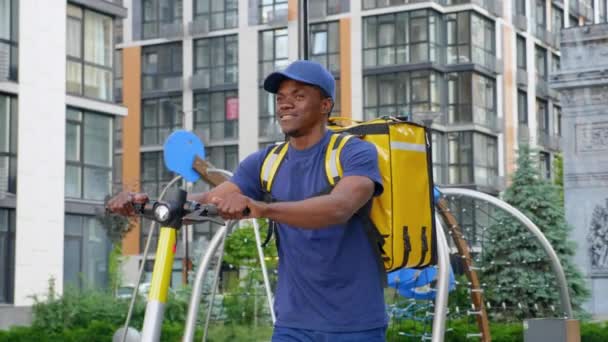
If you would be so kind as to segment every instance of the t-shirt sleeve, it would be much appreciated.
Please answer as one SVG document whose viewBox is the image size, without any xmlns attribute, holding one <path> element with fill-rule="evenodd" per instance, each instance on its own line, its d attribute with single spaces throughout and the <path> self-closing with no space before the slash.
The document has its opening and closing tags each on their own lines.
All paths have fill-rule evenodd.
<svg viewBox="0 0 608 342">
<path fill-rule="evenodd" d="M 363 141 L 357 138 L 351 138 L 345 145 L 341 153 L 340 160 L 343 171 L 343 177 L 350 176 L 362 176 L 367 177 L 373 181 L 375 185 L 374 196 L 379 196 L 383 191 L 383 185 L 381 176 L 378 165 L 378 154 L 374 145 L 368 142 Z"/>
<path fill-rule="evenodd" d="M 236 185 L 244 195 L 260 202 L 263 198 L 259 177 L 261 166 L 266 150 L 262 150 L 254 153 L 245 158 L 242 162 L 240 162 L 230 181 Z"/>
</svg>

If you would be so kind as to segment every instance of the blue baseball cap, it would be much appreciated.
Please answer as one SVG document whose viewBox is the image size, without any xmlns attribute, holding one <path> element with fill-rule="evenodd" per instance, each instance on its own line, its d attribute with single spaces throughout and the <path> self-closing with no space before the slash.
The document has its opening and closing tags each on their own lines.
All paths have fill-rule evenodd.
<svg viewBox="0 0 608 342">
<path fill-rule="evenodd" d="M 286 79 L 290 79 L 311 85 L 319 87 L 326 95 L 331 97 L 333 102 L 335 99 L 335 81 L 333 75 L 323 66 L 317 62 L 306 60 L 297 60 L 289 65 L 285 70 L 274 72 L 267 76 L 264 82 L 264 89 L 271 93 L 277 93 L 281 82 Z"/>
</svg>

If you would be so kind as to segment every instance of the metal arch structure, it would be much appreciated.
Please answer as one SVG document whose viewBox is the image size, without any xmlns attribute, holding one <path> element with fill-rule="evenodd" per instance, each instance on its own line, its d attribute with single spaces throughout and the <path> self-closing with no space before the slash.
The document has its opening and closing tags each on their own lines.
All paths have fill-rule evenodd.
<svg viewBox="0 0 608 342">
<path fill-rule="evenodd" d="M 559 288 L 561 311 L 565 318 L 572 318 L 573 315 L 570 296 L 564 270 L 555 251 L 540 229 L 527 217 L 522 212 L 505 202 L 495 197 L 481 192 L 468 189 L 458 188 L 440 188 L 441 195 L 446 195 L 461 196 L 483 201 L 488 202 L 514 216 L 537 240 L 550 260 L 552 268 L 557 280 Z"/>
</svg>

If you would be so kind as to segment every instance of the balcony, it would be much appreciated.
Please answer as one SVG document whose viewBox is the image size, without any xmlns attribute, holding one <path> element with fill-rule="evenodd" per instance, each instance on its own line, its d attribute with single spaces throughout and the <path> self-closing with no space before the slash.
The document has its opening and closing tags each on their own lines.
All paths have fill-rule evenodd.
<svg viewBox="0 0 608 342">
<path fill-rule="evenodd" d="M 447 5 L 473 4 L 485 9 L 489 12 L 493 14 L 498 17 L 502 17 L 502 1 L 498 0 L 449 0 L 445 1 Z M 441 3 L 442 1 L 436 1 Z"/>
<path fill-rule="evenodd" d="M 473 62 L 482 66 L 494 73 L 498 74 L 502 73 L 502 60 L 498 59 L 495 55 L 477 47 L 473 46 L 472 48 Z"/>
<path fill-rule="evenodd" d="M 142 87 L 144 95 L 148 95 L 157 93 L 178 92 L 182 91 L 183 86 L 182 83 L 182 75 L 142 75 Z"/>
<path fill-rule="evenodd" d="M 273 26 L 276 25 L 286 25 L 288 21 L 288 8 L 282 8 L 273 10 L 272 9 L 261 12 L 261 16 L 258 21 L 262 24 L 265 24 Z"/>
<path fill-rule="evenodd" d="M 168 39 L 179 38 L 183 37 L 184 33 L 183 25 L 181 21 L 175 21 L 173 22 L 156 22 L 144 23 L 143 28 L 143 39 L 147 39 L 164 38 Z"/>
<path fill-rule="evenodd" d="M 495 112 L 492 111 L 477 105 L 465 104 L 459 105 L 450 105 L 448 111 L 448 118 L 447 123 L 454 126 L 477 125 L 488 129 L 495 133 L 500 133 L 503 127 L 502 122 L 499 122 Z"/>
<path fill-rule="evenodd" d="M 543 26 L 541 25 L 535 25 L 534 28 L 533 32 L 536 37 L 548 45 L 551 45 L 554 40 L 554 35 Z"/>
<path fill-rule="evenodd" d="M 530 131 L 529 127 L 525 124 L 520 123 L 518 126 L 517 137 L 519 143 L 522 144 L 529 144 L 530 142 Z"/>
<path fill-rule="evenodd" d="M 561 149 L 561 137 L 553 135 L 551 135 L 548 133 L 544 131 L 538 131 L 537 134 L 537 144 L 549 150 L 556 151 L 560 151 Z"/>
<path fill-rule="evenodd" d="M 310 0 L 309 3 L 309 15 L 310 19 L 323 19 L 330 15 L 332 15 L 349 12 L 350 10 L 350 0 L 340 0 L 331 4 L 324 0 Z"/>
<path fill-rule="evenodd" d="M 526 88 L 525 87 L 527 86 L 528 82 L 528 74 L 525 70 L 518 68 L 516 74 L 516 81 L 518 86 Z"/>
<path fill-rule="evenodd" d="M 527 31 L 527 25 L 528 27 L 527 20 L 528 19 L 526 16 L 518 15 L 517 14 L 513 16 L 513 23 L 515 27 L 522 31 Z"/>
<path fill-rule="evenodd" d="M 209 18 L 207 17 L 199 17 L 201 18 L 197 18 L 193 21 L 188 23 L 188 31 L 190 35 L 194 35 L 207 34 L 209 31 Z"/>
</svg>

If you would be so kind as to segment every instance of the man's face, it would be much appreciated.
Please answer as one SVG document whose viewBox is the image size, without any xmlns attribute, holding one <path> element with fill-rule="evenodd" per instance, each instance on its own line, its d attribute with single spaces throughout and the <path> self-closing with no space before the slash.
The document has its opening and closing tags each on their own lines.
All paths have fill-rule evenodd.
<svg viewBox="0 0 608 342">
<path fill-rule="evenodd" d="M 277 112 L 277 118 L 280 124 L 283 133 L 291 137 L 297 137 L 305 135 L 314 127 L 325 121 L 331 108 L 331 99 L 324 97 L 318 88 L 296 81 L 287 79 L 281 82 L 276 96 Z"/>
</svg>

